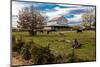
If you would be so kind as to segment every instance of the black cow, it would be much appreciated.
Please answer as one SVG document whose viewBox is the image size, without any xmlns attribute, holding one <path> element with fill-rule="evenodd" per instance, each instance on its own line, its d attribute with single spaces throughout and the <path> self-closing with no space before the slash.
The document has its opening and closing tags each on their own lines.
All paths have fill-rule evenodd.
<svg viewBox="0 0 100 67">
<path fill-rule="evenodd" d="M 38 32 L 43 33 L 45 32 L 42 30 Z"/>
<path fill-rule="evenodd" d="M 58 30 L 53 29 L 55 30 L 48 30 L 47 33 L 48 34 L 51 32 L 56 32 Z"/>
<path fill-rule="evenodd" d="M 77 33 L 82 32 L 82 29 L 77 29 Z"/>
<path fill-rule="evenodd" d="M 48 30 L 47 33 L 48 34 L 52 31 L 50 30 Z"/>
</svg>

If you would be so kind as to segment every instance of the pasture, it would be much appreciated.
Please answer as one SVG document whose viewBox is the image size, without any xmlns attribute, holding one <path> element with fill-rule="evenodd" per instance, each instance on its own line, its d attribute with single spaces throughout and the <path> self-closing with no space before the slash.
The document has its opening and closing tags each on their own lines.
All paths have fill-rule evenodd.
<svg viewBox="0 0 100 67">
<path fill-rule="evenodd" d="M 38 36 L 30 36 L 28 32 L 12 32 L 12 36 L 13 34 L 17 39 L 19 36 L 23 36 L 22 37 L 25 41 L 26 42 L 30 40 L 34 41 L 37 45 L 46 46 L 48 46 L 48 42 L 50 45 L 50 49 L 54 51 L 56 55 L 56 53 L 62 53 L 66 55 L 68 55 L 72 53 L 72 50 L 71 43 L 67 43 L 59 40 L 64 40 L 62 39 L 72 41 L 74 39 L 78 39 L 78 40 L 82 45 L 82 46 L 76 49 L 75 50 L 75 56 L 78 58 L 82 59 L 84 61 L 95 61 L 96 59 L 96 54 L 95 56 L 96 52 L 96 47 L 95 38 L 96 40 L 95 35 L 95 31 L 85 31 L 78 33 L 75 31 L 58 31 L 56 32 L 52 32 L 49 34 L 45 33 L 47 32 L 42 33 L 38 32 L 37 35 Z M 63 35 L 59 35 L 59 32 L 63 32 L 65 34 Z"/>
</svg>

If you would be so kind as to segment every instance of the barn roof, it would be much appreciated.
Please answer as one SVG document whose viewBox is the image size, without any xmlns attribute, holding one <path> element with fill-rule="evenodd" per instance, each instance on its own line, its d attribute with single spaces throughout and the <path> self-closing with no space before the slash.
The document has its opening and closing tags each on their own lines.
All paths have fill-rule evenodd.
<svg viewBox="0 0 100 67">
<path fill-rule="evenodd" d="M 52 19 L 47 22 L 46 26 L 69 26 L 67 24 L 68 20 L 63 16 L 59 16 L 61 17 L 56 17 Z"/>
</svg>

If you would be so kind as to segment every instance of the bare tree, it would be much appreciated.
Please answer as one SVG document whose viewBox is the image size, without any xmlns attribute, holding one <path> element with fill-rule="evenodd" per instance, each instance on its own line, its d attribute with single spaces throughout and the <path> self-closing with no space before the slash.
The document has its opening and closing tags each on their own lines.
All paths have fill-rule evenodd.
<svg viewBox="0 0 100 67">
<path fill-rule="evenodd" d="M 23 9 L 19 11 L 19 15 L 18 16 L 19 20 L 17 21 L 18 25 L 17 27 L 23 29 L 28 30 L 31 35 L 36 35 L 36 34 L 38 30 L 38 29 L 42 29 L 44 25 L 43 21 L 44 23 L 44 18 L 40 12 L 35 8 L 32 6 L 24 8 Z"/>
<path fill-rule="evenodd" d="M 82 20 L 82 25 L 85 26 L 89 26 L 91 29 L 91 27 L 93 24 L 94 22 L 95 24 L 95 14 L 94 9 L 90 9 L 92 10 L 87 10 L 82 16 L 83 22 Z"/>
</svg>

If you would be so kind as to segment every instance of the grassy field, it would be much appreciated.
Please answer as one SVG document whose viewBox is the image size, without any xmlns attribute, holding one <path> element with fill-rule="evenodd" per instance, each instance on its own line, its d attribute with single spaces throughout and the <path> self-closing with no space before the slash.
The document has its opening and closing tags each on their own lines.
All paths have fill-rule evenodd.
<svg viewBox="0 0 100 67">
<path fill-rule="evenodd" d="M 51 32 L 50 34 L 46 34 L 46 32 L 42 33 L 39 33 L 38 31 L 37 36 L 30 36 L 28 32 L 13 32 L 12 34 L 16 36 L 18 38 L 21 34 L 23 38 L 26 42 L 30 40 L 32 40 L 38 45 L 45 46 L 49 45 L 47 44 L 50 43 L 50 49 L 55 51 L 57 53 L 64 53 L 66 55 L 70 54 L 72 51 L 71 43 L 61 42 L 56 40 L 60 40 L 63 39 L 72 41 L 72 40 L 76 38 L 76 40 L 77 38 L 82 45 L 80 48 L 75 49 L 75 54 L 77 57 L 78 58 L 88 61 L 95 61 L 96 59 L 96 54 L 95 56 L 96 50 L 95 52 L 96 48 L 95 50 L 96 46 L 95 39 L 95 31 L 84 31 L 81 33 L 76 33 L 76 31 L 60 31 L 56 32 Z M 62 32 L 66 35 L 63 36 L 59 35 L 59 32 Z"/>
</svg>

